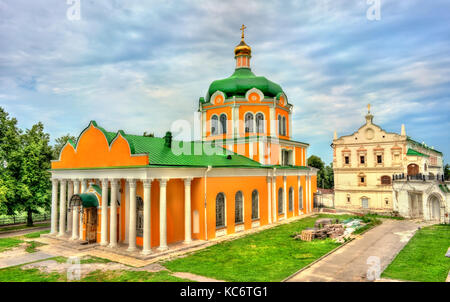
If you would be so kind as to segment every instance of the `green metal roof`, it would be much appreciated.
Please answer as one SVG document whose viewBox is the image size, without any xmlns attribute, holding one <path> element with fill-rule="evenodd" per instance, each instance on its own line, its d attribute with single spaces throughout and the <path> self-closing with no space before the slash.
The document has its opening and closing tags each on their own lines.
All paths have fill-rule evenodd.
<svg viewBox="0 0 450 302">
<path fill-rule="evenodd" d="M 95 184 L 92 184 L 91 186 L 101 197 L 102 193 L 102 189 L 100 188 L 101 187 Z"/>
<path fill-rule="evenodd" d="M 258 162 L 230 151 L 219 146 L 215 146 L 210 142 L 194 142 L 172 141 L 172 148 L 166 147 L 164 138 L 140 136 L 136 135 L 126 134 L 120 130 L 121 135 L 129 142 L 132 154 L 149 154 L 149 166 L 186 166 L 205 167 L 209 166 L 216 167 L 262 167 Z M 119 134 L 105 131 L 105 136 L 113 138 Z M 182 154 L 176 154 L 176 145 L 181 150 L 188 150 Z M 209 155 L 205 149 L 213 151 Z"/>
<path fill-rule="evenodd" d="M 441 155 L 443 155 L 443 153 L 439 151 L 429 147 L 422 143 L 420 143 L 414 140 L 410 137 L 407 137 L 407 141 L 411 143 L 426 149 L 437 153 Z"/>
<path fill-rule="evenodd" d="M 410 148 L 409 147 L 406 155 L 410 156 L 414 156 L 429 157 L 429 156 L 418 151 Z"/>
<path fill-rule="evenodd" d="M 95 193 L 82 193 L 80 194 L 76 194 L 81 198 L 82 202 L 82 206 L 85 208 L 94 207 L 98 207 L 99 203 L 98 199 Z"/>
<path fill-rule="evenodd" d="M 272 97 L 279 97 L 283 91 L 281 86 L 271 81 L 264 77 L 257 76 L 248 68 L 239 68 L 229 77 L 224 79 L 213 81 L 209 87 L 205 100 L 199 100 L 202 101 L 209 102 L 211 95 L 217 91 L 221 91 L 228 97 L 234 96 L 243 95 L 249 90 L 253 88 L 256 88 L 262 91 L 265 96 Z"/>
</svg>

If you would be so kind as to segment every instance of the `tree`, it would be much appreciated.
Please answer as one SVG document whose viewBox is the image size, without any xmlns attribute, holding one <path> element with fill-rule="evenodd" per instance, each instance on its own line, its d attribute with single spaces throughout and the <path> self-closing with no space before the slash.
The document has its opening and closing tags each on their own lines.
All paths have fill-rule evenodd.
<svg viewBox="0 0 450 302">
<path fill-rule="evenodd" d="M 334 186 L 334 175 L 333 171 L 332 164 L 325 166 L 325 164 L 321 159 L 320 157 L 313 155 L 311 155 L 308 159 L 307 164 L 308 162 L 308 166 L 313 167 L 319 169 L 317 173 L 317 183 L 318 187 L 324 188 L 327 189 L 332 189 Z"/>
<path fill-rule="evenodd" d="M 154 137 L 154 133 L 147 133 L 146 130 L 143 134 L 143 136 L 148 137 Z"/>
<path fill-rule="evenodd" d="M 70 139 L 72 142 L 76 142 L 76 137 L 69 134 L 66 134 L 56 139 L 53 148 L 53 159 L 58 159 L 61 151 L 63 148 L 67 143 Z"/>
<path fill-rule="evenodd" d="M 449 180 L 450 178 L 450 165 L 448 164 L 447 163 L 444 167 L 444 176 L 445 180 Z"/>
<path fill-rule="evenodd" d="M 22 136 L 22 149 L 17 153 L 14 163 L 21 165 L 15 169 L 20 172 L 17 178 L 17 200 L 19 201 L 18 208 L 27 213 L 27 226 L 33 226 L 32 213 L 39 213 L 38 208 L 44 208 L 49 209 L 50 203 L 51 188 L 49 179 L 50 175 L 49 171 L 50 167 L 50 162 L 53 155 L 53 151 L 49 144 L 50 139 L 49 134 L 44 132 L 44 128 L 43 123 L 39 122 L 26 131 Z"/>
<path fill-rule="evenodd" d="M 14 118 L 10 118 L 8 113 L 0 106 L 0 213 L 10 215 L 14 214 L 15 208 L 15 192 L 16 182 L 13 171 L 10 165 L 12 155 L 20 150 L 20 139 L 21 131 L 17 126 L 17 120 Z"/>
</svg>

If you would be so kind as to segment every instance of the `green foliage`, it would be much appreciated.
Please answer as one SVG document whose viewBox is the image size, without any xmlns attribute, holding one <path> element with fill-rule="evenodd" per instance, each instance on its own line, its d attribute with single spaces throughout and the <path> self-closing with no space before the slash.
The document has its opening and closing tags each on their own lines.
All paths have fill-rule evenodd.
<svg viewBox="0 0 450 302">
<path fill-rule="evenodd" d="M 143 134 L 144 137 L 154 137 L 154 133 L 147 133 L 146 130 Z"/>
<path fill-rule="evenodd" d="M 450 230 L 450 225 L 434 225 L 419 229 L 414 236 L 396 257 L 383 273 L 382 277 L 395 279 L 424 282 L 445 282 L 450 268 L 450 258 L 444 256 L 449 246 Z"/>
<path fill-rule="evenodd" d="M 38 213 L 40 208 L 49 209 L 50 199 L 50 186 L 49 177 L 50 161 L 53 155 L 52 149 L 49 145 L 49 134 L 45 133 L 43 124 L 40 122 L 34 125 L 23 133 L 17 126 L 17 119 L 11 118 L 0 106 L 0 161 L 2 164 L 0 166 L 0 213 L 5 213 L 9 215 L 23 211 L 27 213 L 27 226 L 33 226 L 32 213 Z"/>
<path fill-rule="evenodd" d="M 62 149 L 69 141 L 70 139 L 72 142 L 76 142 L 77 138 L 76 137 L 69 134 L 66 134 L 56 139 L 52 150 L 53 152 L 53 159 L 59 159 L 59 156 Z"/>
<path fill-rule="evenodd" d="M 450 165 L 448 164 L 447 163 L 444 167 L 444 176 L 446 180 L 450 180 Z"/>
<path fill-rule="evenodd" d="M 321 159 L 320 157 L 313 155 L 312 155 L 308 158 L 307 165 L 319 169 L 318 173 L 317 174 L 317 185 L 319 188 L 330 189 L 334 188 L 334 175 L 333 170 L 332 163 L 329 165 L 325 165 L 325 164 Z"/>
</svg>

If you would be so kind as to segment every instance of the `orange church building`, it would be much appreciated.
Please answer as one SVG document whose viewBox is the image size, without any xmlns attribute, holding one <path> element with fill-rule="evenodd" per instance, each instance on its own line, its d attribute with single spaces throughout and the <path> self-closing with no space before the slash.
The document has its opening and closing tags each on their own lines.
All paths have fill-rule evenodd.
<svg viewBox="0 0 450 302">
<path fill-rule="evenodd" d="M 196 240 L 206 240 L 262 226 L 307 213 L 312 211 L 313 196 L 316 191 L 316 169 L 306 166 L 308 144 L 292 140 L 292 105 L 279 85 L 263 77 L 255 75 L 250 69 L 251 49 L 245 42 L 242 31 L 242 39 L 235 49 L 236 68 L 230 77 L 212 82 L 206 96 L 199 99 L 199 110 L 201 118 L 201 140 L 188 142 L 176 141 L 169 132 L 162 138 L 133 135 L 123 131 L 109 132 L 93 121 L 82 131 L 76 142 L 69 141 L 61 151 L 59 159 L 52 162 L 52 176 L 51 235 L 98 244 L 114 249 L 124 245 L 131 251 L 140 250 L 145 255 L 169 249 L 172 244 L 181 242 L 190 243 Z"/>
</svg>

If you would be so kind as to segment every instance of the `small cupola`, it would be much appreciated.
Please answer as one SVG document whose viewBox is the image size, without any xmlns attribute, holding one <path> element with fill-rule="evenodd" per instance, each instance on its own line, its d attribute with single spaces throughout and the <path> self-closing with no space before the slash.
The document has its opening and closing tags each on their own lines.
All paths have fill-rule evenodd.
<svg viewBox="0 0 450 302">
<path fill-rule="evenodd" d="M 236 69 L 242 68 L 246 68 L 250 69 L 251 48 L 251 47 L 246 44 L 244 40 L 244 30 L 247 28 L 243 25 L 242 24 L 241 30 L 242 32 L 241 39 L 240 43 L 236 46 L 234 50 L 236 62 Z"/>
</svg>

